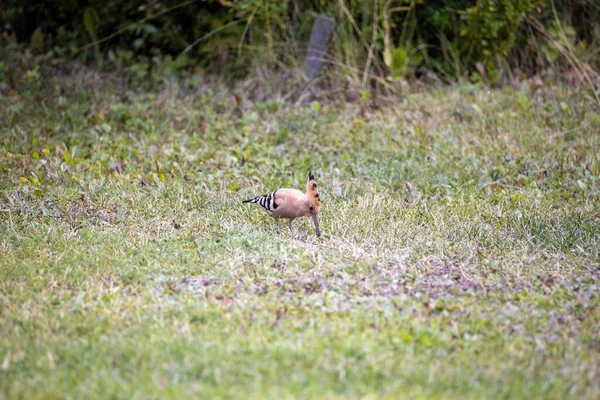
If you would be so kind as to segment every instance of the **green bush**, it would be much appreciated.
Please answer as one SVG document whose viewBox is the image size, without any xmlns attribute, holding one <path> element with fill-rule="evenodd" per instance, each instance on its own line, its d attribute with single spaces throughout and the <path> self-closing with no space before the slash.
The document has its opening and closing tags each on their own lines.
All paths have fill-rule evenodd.
<svg viewBox="0 0 600 400">
<path fill-rule="evenodd" d="M 244 76 L 258 67 L 272 72 L 297 66 L 302 59 L 315 14 L 324 14 L 335 18 L 335 27 L 330 49 L 329 70 L 364 83 L 375 77 L 389 81 L 419 75 L 428 70 L 451 79 L 467 77 L 495 84 L 511 69 L 517 68 L 529 74 L 557 64 L 572 66 L 573 62 L 565 62 L 566 54 L 593 69 L 600 67 L 599 32 L 600 5 L 595 2 L 581 2 L 542 0 L 379 0 L 369 1 L 347 0 L 334 1 L 316 0 L 208 0 L 198 1 L 150 0 L 116 1 L 80 0 L 23 2 L 19 0 L 7 0 L 0 15 L 0 27 L 5 46 L 9 37 L 28 45 L 33 53 L 97 64 L 107 70 L 113 70 L 144 80 L 153 75 L 166 76 L 175 75 L 182 69 L 200 69 L 236 79 Z"/>
</svg>

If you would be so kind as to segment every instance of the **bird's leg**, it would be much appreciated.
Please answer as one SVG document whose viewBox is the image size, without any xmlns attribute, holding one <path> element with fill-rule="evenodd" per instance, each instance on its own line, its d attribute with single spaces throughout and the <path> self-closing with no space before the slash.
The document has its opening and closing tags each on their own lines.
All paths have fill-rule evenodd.
<svg viewBox="0 0 600 400">
<path fill-rule="evenodd" d="M 279 218 L 275 218 L 276 225 L 276 229 L 278 234 L 281 234 L 279 224 Z"/>
<path fill-rule="evenodd" d="M 288 224 L 290 231 L 293 237 L 294 231 L 293 233 L 292 223 L 294 219 L 292 218 L 290 219 L 289 220 L 289 224 Z"/>
</svg>

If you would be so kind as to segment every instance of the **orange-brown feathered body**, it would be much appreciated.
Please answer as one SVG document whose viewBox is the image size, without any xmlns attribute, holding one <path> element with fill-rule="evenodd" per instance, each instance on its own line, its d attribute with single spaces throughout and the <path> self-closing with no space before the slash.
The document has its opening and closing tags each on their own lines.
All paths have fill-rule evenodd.
<svg viewBox="0 0 600 400">
<path fill-rule="evenodd" d="M 279 218 L 284 218 L 289 219 L 289 226 L 292 231 L 292 221 L 296 218 L 307 216 L 312 217 L 315 225 L 317 237 L 320 233 L 319 224 L 317 216 L 320 210 L 321 205 L 316 183 L 313 175 L 309 172 L 306 193 L 304 193 L 299 190 L 286 188 L 278 189 L 273 192 L 244 201 L 244 203 L 256 203 L 266 209 L 270 216 L 275 219 L 278 227 Z"/>
</svg>

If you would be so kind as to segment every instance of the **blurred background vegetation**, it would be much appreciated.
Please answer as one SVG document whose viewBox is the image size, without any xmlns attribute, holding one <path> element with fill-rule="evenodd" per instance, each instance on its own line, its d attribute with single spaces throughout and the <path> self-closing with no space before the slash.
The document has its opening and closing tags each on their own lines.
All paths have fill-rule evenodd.
<svg viewBox="0 0 600 400">
<path fill-rule="evenodd" d="M 401 92 L 408 82 L 431 82 L 452 83 L 466 80 L 496 86 L 501 86 L 532 77 L 575 84 L 597 85 L 600 66 L 600 2 L 596 0 L 205 0 L 6 0 L 0 11 L 0 76 L 4 89 L 15 90 L 23 70 L 34 80 L 36 76 L 63 70 L 70 65 L 84 65 L 103 72 L 114 72 L 135 84 L 145 85 L 196 74 L 217 77 L 231 86 L 244 82 L 245 87 L 266 89 L 267 93 L 302 82 L 302 64 L 315 15 L 324 15 L 336 19 L 323 74 L 312 85 L 323 90 L 342 87 L 360 88 L 390 93 Z"/>
</svg>

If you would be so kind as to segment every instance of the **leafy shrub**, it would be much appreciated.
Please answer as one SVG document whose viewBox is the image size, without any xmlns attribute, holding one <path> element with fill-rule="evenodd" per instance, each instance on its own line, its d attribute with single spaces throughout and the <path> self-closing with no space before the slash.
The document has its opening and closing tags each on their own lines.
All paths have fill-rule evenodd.
<svg viewBox="0 0 600 400">
<path fill-rule="evenodd" d="M 497 83 L 509 67 L 517 67 L 531 73 L 563 61 L 566 56 L 582 61 L 592 70 L 600 67 L 599 36 L 600 30 L 596 22 L 600 16 L 600 6 L 596 2 L 539 0 L 378 0 L 370 1 L 348 0 L 332 1 L 318 0 L 203 0 L 143 0 L 121 1 L 80 0 L 23 2 L 19 0 L 7 0 L 0 15 L 0 26 L 4 38 L 13 35 L 20 43 L 27 43 L 34 53 L 87 62 L 95 61 L 105 69 L 119 71 L 139 80 L 154 75 L 173 75 L 184 69 L 198 68 L 236 79 L 258 67 L 272 71 L 293 67 L 301 60 L 308 40 L 314 15 L 323 13 L 336 19 L 327 67 L 364 84 L 374 76 L 391 81 L 431 70 L 449 78 L 465 77 Z"/>
</svg>

